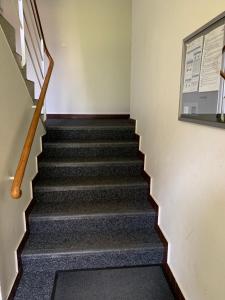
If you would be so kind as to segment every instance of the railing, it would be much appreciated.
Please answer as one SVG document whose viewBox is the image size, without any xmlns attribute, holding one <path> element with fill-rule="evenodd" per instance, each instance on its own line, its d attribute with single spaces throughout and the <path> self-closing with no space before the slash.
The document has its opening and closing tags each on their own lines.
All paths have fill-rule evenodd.
<svg viewBox="0 0 225 300">
<path fill-rule="evenodd" d="M 24 2 L 23 0 L 18 0 L 18 6 L 20 25 L 20 34 L 21 48 L 22 60 L 21 67 L 25 66 L 27 61 L 26 54 L 26 48 L 29 55 L 35 71 L 36 76 L 37 76 L 41 91 L 28 132 L 23 148 L 19 163 L 13 181 L 11 190 L 11 194 L 12 198 L 16 199 L 20 198 L 22 194 L 21 187 L 32 146 L 44 103 L 47 90 L 52 72 L 54 64 L 54 62 L 50 54 L 46 45 L 45 39 L 41 22 L 38 10 L 36 0 L 26 0 L 26 3 L 31 21 L 33 29 L 34 35 L 33 37 L 31 33 L 31 28 L 29 27 L 28 20 L 26 13 L 23 6 Z M 49 61 L 48 71 L 44 77 L 44 62 L 45 58 L 44 53 L 45 53 Z M 36 61 L 36 64 L 30 47 L 28 46 L 31 44 Z M 31 42 L 29 45 L 28 41 L 28 35 Z M 36 44 L 35 46 L 34 36 L 36 40 Z M 44 80 L 42 85 L 42 78 Z M 27 28 L 25 29 L 25 24 Z M 40 74 L 42 77 L 40 79 Z"/>
<path fill-rule="evenodd" d="M 221 77 L 225 80 L 225 73 L 222 69 L 220 72 Z M 225 51 L 225 45 L 222 50 L 222 54 L 224 57 Z"/>
<path fill-rule="evenodd" d="M 225 71 L 224 73 L 221 69 L 220 73 L 221 77 L 225 80 Z"/>
<path fill-rule="evenodd" d="M 225 73 L 224 69 L 220 71 L 220 75 L 223 80 L 222 79 L 221 88 L 221 95 L 220 93 L 221 101 L 221 105 L 220 109 L 221 113 L 218 115 L 217 116 L 219 121 L 221 122 L 225 122 L 224 113 L 224 107 L 225 91 Z M 222 50 L 222 64 L 224 67 L 225 63 L 225 45 Z"/>
</svg>

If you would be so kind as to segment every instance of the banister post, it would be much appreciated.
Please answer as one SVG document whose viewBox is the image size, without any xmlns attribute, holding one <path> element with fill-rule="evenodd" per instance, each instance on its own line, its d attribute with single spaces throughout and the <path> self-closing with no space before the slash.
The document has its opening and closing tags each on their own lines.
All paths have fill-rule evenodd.
<svg viewBox="0 0 225 300">
<path fill-rule="evenodd" d="M 26 53 L 25 38 L 24 21 L 23 3 L 23 0 L 18 0 L 18 11 L 20 26 L 20 35 L 21 53 L 22 59 L 21 64 L 22 69 L 26 64 Z"/>
</svg>

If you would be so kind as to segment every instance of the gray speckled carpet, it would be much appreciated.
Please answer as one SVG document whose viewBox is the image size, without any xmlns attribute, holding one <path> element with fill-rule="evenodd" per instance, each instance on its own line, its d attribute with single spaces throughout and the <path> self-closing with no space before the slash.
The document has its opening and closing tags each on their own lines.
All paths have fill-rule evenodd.
<svg viewBox="0 0 225 300">
<path fill-rule="evenodd" d="M 160 268 L 153 266 L 162 264 L 165 258 L 165 248 L 155 229 L 157 213 L 149 202 L 149 182 L 143 174 L 144 166 L 144 160 L 139 151 L 139 140 L 135 133 L 135 123 L 130 119 L 94 120 L 68 120 L 56 119 L 47 121 L 47 132 L 43 140 L 43 152 L 38 158 L 39 172 L 33 182 L 34 205 L 29 217 L 29 236 L 21 256 L 23 272 L 14 300 L 50 300 L 56 271 L 86 270 L 66 273 L 59 273 L 57 284 L 56 299 L 157 299 L 172 299 L 166 281 Z M 107 269 L 107 271 L 85 271 L 91 269 Z M 133 267 L 127 270 L 123 267 Z M 142 265 L 148 267 L 141 269 Z"/>
<path fill-rule="evenodd" d="M 107 300 L 172 300 L 174 298 L 167 283 L 162 270 L 160 266 L 153 266 L 149 267 L 129 268 L 99 270 L 81 271 L 58 272 L 56 280 L 56 284 L 52 300 L 98 300 L 102 299 Z"/>
</svg>

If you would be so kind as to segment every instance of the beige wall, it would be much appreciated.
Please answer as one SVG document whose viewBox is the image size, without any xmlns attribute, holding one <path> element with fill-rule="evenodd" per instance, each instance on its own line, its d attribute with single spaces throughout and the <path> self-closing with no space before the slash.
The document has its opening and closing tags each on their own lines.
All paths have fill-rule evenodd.
<svg viewBox="0 0 225 300">
<path fill-rule="evenodd" d="M 38 0 L 45 33 L 49 47 L 55 60 L 55 67 L 51 84 L 47 96 L 47 109 L 49 113 L 101 113 L 99 114 L 125 113 L 129 113 L 130 87 L 130 53 L 131 31 L 131 0 L 58 0 L 54 1 L 50 0 Z"/>
<path fill-rule="evenodd" d="M 169 243 L 169 264 L 187 300 L 225 300 L 225 241 L 224 237 L 225 219 L 225 182 L 224 178 L 225 170 L 225 130 L 182 122 L 178 121 L 178 112 L 182 43 L 182 39 L 221 13 L 225 10 L 225 0 L 173 0 L 169 1 L 161 0 L 133 0 L 132 94 L 131 107 L 131 113 L 133 118 L 137 119 L 137 131 L 141 136 L 141 148 L 146 155 L 146 169 L 152 178 L 152 194 L 160 207 L 160 214 L 159 223 Z"/>
<path fill-rule="evenodd" d="M 2 299 L 6 300 L 16 276 L 17 270 L 16 250 L 22 238 L 25 231 L 25 225 L 24 212 L 32 197 L 31 186 L 31 180 L 35 175 L 37 170 L 36 161 L 36 156 L 41 152 L 41 136 L 45 133 L 42 123 L 39 124 L 34 143 L 28 164 L 22 188 L 23 192 L 22 198 L 18 200 L 13 200 L 10 196 L 11 181 L 9 177 L 14 175 L 25 138 L 33 114 L 32 101 L 27 90 L 23 79 L 0 26 L 0 93 L 0 141 L 0 211 L 0 284 L 2 291 Z"/>
</svg>

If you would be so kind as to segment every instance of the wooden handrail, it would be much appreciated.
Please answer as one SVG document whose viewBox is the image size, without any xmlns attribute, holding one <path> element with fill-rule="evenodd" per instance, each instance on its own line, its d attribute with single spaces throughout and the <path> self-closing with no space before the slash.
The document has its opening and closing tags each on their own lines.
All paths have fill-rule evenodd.
<svg viewBox="0 0 225 300">
<path fill-rule="evenodd" d="M 220 76 L 225 80 L 225 73 L 222 69 L 220 72 Z M 224 54 L 225 52 L 225 44 L 222 50 L 222 54 Z"/>
<path fill-rule="evenodd" d="M 220 74 L 220 75 L 225 81 L 225 71 L 224 73 L 221 69 Z"/>
<path fill-rule="evenodd" d="M 14 178 L 11 189 L 11 194 L 12 198 L 16 199 L 20 198 L 22 194 L 21 187 L 25 172 L 31 149 L 33 143 L 41 112 L 44 102 L 49 83 L 54 65 L 54 62 L 47 48 L 44 36 L 40 18 L 37 6 L 36 0 L 33 0 L 35 8 L 35 10 L 38 20 L 44 45 L 44 49 L 47 56 L 49 60 L 49 65 L 48 69 L 41 91 L 35 111 L 29 128 L 27 136 L 25 141 L 20 159 Z"/>
</svg>

